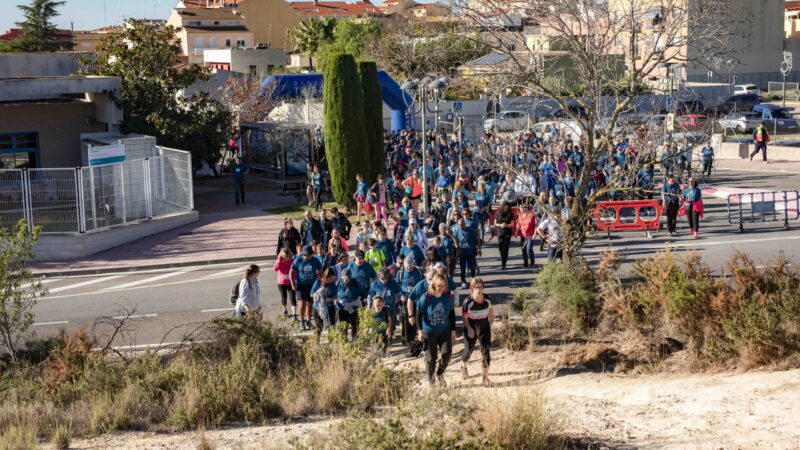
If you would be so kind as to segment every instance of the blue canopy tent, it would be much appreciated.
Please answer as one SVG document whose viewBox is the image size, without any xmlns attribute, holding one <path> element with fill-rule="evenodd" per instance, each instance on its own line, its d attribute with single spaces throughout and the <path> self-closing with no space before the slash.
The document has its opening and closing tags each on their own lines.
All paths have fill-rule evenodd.
<svg viewBox="0 0 800 450">
<path fill-rule="evenodd" d="M 269 100 L 279 100 L 303 98 L 308 94 L 313 98 L 322 97 L 323 75 L 319 73 L 306 74 L 273 75 L 267 78 L 262 84 L 262 92 L 270 90 Z M 391 109 L 391 125 L 392 131 L 398 131 L 406 128 L 407 111 L 413 102 L 412 98 L 401 90 L 399 85 L 384 71 L 379 71 L 378 76 L 381 89 L 382 100 Z"/>
</svg>

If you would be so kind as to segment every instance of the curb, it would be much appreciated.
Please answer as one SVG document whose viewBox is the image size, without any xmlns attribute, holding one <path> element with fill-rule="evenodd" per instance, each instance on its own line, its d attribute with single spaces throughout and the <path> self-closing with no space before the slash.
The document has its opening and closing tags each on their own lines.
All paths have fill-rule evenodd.
<svg viewBox="0 0 800 450">
<path fill-rule="evenodd" d="M 221 259 L 198 261 L 194 261 L 175 263 L 168 263 L 134 266 L 114 266 L 91 269 L 59 270 L 32 270 L 33 275 L 44 277 L 62 277 L 92 275 L 99 275 L 103 274 L 133 272 L 143 270 L 167 269 L 200 266 L 205 266 L 229 263 L 248 263 L 258 261 L 272 262 L 276 259 L 276 255 L 268 255 L 264 256 L 257 256 Z"/>
<path fill-rule="evenodd" d="M 740 172 L 766 173 L 788 173 L 797 174 L 800 170 L 796 169 L 771 168 L 738 168 L 718 167 L 717 170 Z"/>
</svg>

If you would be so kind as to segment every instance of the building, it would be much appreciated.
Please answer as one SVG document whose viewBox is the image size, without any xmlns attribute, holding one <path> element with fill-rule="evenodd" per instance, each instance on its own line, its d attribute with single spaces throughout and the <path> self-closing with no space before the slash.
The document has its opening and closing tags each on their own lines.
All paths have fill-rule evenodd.
<svg viewBox="0 0 800 450">
<path fill-rule="evenodd" d="M 115 77 L 75 76 L 78 68 L 74 53 L 44 53 L 38 54 L 10 53 L 0 55 L 0 168 L 34 168 L 75 167 L 81 164 L 81 134 L 87 133 L 116 131 L 123 118 L 122 113 L 110 99 L 109 94 L 120 89 L 121 80 Z"/>
<path fill-rule="evenodd" d="M 795 0 L 786 2 L 784 17 L 784 29 L 786 39 L 793 38 L 800 38 L 800 1 Z"/>
<path fill-rule="evenodd" d="M 637 33 L 635 57 L 637 68 L 645 63 L 644 58 L 660 47 L 666 48 L 667 67 L 662 67 L 656 81 L 662 84 L 666 79 L 675 78 L 682 82 L 705 82 L 720 81 L 740 83 L 753 83 L 765 88 L 769 81 L 781 80 L 779 68 L 783 50 L 791 45 L 785 41 L 784 27 L 777 25 L 786 22 L 786 2 L 779 0 L 730 0 L 726 9 L 732 16 L 721 13 L 719 19 L 733 28 L 729 45 L 730 52 L 714 60 L 698 61 L 697 48 L 702 46 L 693 44 L 692 39 L 695 30 L 688 30 L 683 45 L 668 46 L 657 37 L 663 26 L 663 14 L 668 13 L 653 0 L 651 8 L 638 14 L 636 19 Z M 611 16 L 625 17 L 630 15 L 631 0 L 610 0 L 609 11 Z M 627 65 L 631 65 L 631 34 L 629 26 L 619 37 L 625 50 Z"/>
<path fill-rule="evenodd" d="M 370 0 L 360 0 L 352 2 L 326 1 L 312 0 L 314 1 L 296 1 L 290 2 L 291 7 L 297 11 L 305 18 L 325 18 L 330 17 L 337 18 L 354 18 L 377 17 L 385 17 L 384 13 L 379 7 L 374 5 Z M 245 2 L 251 0 L 242 0 Z"/>
<path fill-rule="evenodd" d="M 287 65 L 287 58 L 286 54 L 282 48 L 232 48 L 228 49 L 206 49 L 203 56 L 205 65 L 215 69 L 256 76 L 263 78 L 270 73 L 277 67 L 283 67 Z"/>
<path fill-rule="evenodd" d="M 245 20 L 240 10 L 231 7 L 223 8 L 188 8 L 180 1 L 168 19 L 167 24 L 181 29 L 176 34 L 180 40 L 183 53 L 191 64 L 202 64 L 205 49 L 249 48 L 255 45 L 253 33 L 245 26 Z"/>
<path fill-rule="evenodd" d="M 452 16 L 450 8 L 436 3 L 422 3 L 420 4 L 415 4 L 408 10 L 413 18 L 422 21 L 442 21 L 446 19 L 450 19 Z"/>
<path fill-rule="evenodd" d="M 87 31 L 76 31 L 73 35 L 74 50 L 82 52 L 94 52 L 103 39 L 119 35 L 124 32 L 124 26 L 110 26 L 95 30 Z"/>
</svg>

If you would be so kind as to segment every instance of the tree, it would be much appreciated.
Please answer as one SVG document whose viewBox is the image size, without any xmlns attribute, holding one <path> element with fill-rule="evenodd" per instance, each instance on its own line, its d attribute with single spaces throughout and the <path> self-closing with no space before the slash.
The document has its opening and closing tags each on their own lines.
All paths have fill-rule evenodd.
<svg viewBox="0 0 800 450">
<path fill-rule="evenodd" d="M 347 206 L 352 206 L 354 202 L 352 197 L 356 184 L 356 175 L 360 173 L 365 175 L 369 167 L 368 158 L 365 158 L 367 141 L 365 130 L 364 102 L 354 55 L 342 54 L 331 58 L 325 71 L 323 92 L 325 135 L 325 150 L 331 176 L 332 190 L 337 203 Z"/>
<path fill-rule="evenodd" d="M 15 50 L 23 52 L 46 52 L 62 50 L 71 50 L 71 41 L 60 40 L 58 29 L 51 19 L 59 15 L 57 9 L 66 3 L 65 1 L 51 0 L 34 0 L 28 5 L 17 5 L 23 12 L 25 20 L 16 23 L 22 30 L 21 36 L 13 41 L 12 45 Z"/>
<path fill-rule="evenodd" d="M 364 125 L 366 137 L 366 145 L 369 162 L 369 170 L 364 175 L 367 180 L 374 181 L 376 176 L 384 173 L 385 167 L 383 113 L 383 105 L 377 65 L 374 61 L 358 61 L 358 69 L 363 98 L 365 120 Z"/>
<path fill-rule="evenodd" d="M 358 58 L 364 53 L 366 48 L 380 36 L 381 28 L 378 22 L 372 18 L 368 18 L 361 20 L 346 19 L 336 21 L 331 40 L 321 45 L 318 52 L 320 69 L 324 71 L 325 64 L 328 58 L 340 54 L 351 54 Z"/>
<path fill-rule="evenodd" d="M 220 103 L 203 95 L 190 99 L 184 99 L 179 92 L 196 83 L 208 79 L 210 73 L 208 68 L 196 65 L 182 65 L 180 41 L 174 38 L 177 28 L 170 26 L 160 29 L 148 26 L 141 21 L 133 20 L 124 33 L 103 39 L 98 46 L 96 60 L 92 63 L 84 61 L 90 74 L 121 77 L 122 81 L 120 91 L 112 94 L 113 101 L 123 110 L 124 118 L 121 131 L 153 135 L 161 144 L 190 150 L 196 167 L 204 161 L 214 168 L 231 128 L 231 116 Z"/>
<path fill-rule="evenodd" d="M 333 31 L 336 25 L 336 20 L 331 18 L 320 20 L 311 18 L 306 21 L 300 23 L 297 27 L 287 30 L 287 37 L 290 42 L 293 42 L 296 48 L 309 56 L 309 69 L 314 70 L 313 60 L 322 45 L 333 40 Z"/>
<path fill-rule="evenodd" d="M 497 71 L 492 82 L 496 92 L 503 92 L 510 86 L 523 86 L 532 96 L 548 102 L 577 124 L 586 153 L 582 172 L 576 175 L 577 187 L 570 220 L 565 226 L 562 244 L 566 258 L 578 254 L 586 238 L 595 204 L 610 190 L 629 190 L 628 182 L 643 164 L 657 163 L 663 141 L 652 137 L 640 143 L 639 156 L 629 168 L 630 174 L 615 177 L 603 189 L 591 190 L 592 171 L 598 162 L 611 157 L 614 145 L 620 136 L 620 119 L 638 112 L 652 115 L 663 112 L 663 107 L 643 104 L 637 96 L 652 79 L 663 78 L 664 68 L 678 64 L 703 65 L 713 57 L 732 53 L 731 35 L 744 28 L 727 0 L 611 0 L 603 3 L 593 0 L 533 0 L 525 4 L 525 14 L 537 20 L 537 39 L 547 43 L 547 49 L 528 44 L 528 27 L 514 31 L 498 25 L 498 21 L 511 23 L 520 5 L 502 0 L 483 0 L 480 4 L 458 0 L 455 5 L 474 26 L 484 30 L 489 47 L 506 59 L 502 70 Z M 482 165 L 496 167 L 498 155 L 485 151 Z"/>
<path fill-rule="evenodd" d="M 40 230 L 37 226 L 31 231 L 23 220 L 16 225 L 12 229 L 0 228 L 0 347 L 11 355 L 12 360 L 16 361 L 20 347 L 30 336 L 29 332 L 34 320 L 32 311 L 38 299 L 48 292 L 29 270 L 25 269 L 25 261 L 32 257 L 32 250 L 38 239 Z"/>
</svg>

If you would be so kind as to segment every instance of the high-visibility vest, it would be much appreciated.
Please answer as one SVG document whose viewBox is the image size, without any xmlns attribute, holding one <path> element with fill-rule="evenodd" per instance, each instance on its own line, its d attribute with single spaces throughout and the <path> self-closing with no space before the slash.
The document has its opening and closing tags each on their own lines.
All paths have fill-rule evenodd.
<svg viewBox="0 0 800 450">
<path fill-rule="evenodd" d="M 766 128 L 760 126 L 756 129 L 755 136 L 755 141 L 758 142 L 763 142 L 761 141 L 769 142 L 769 137 Z"/>
</svg>

